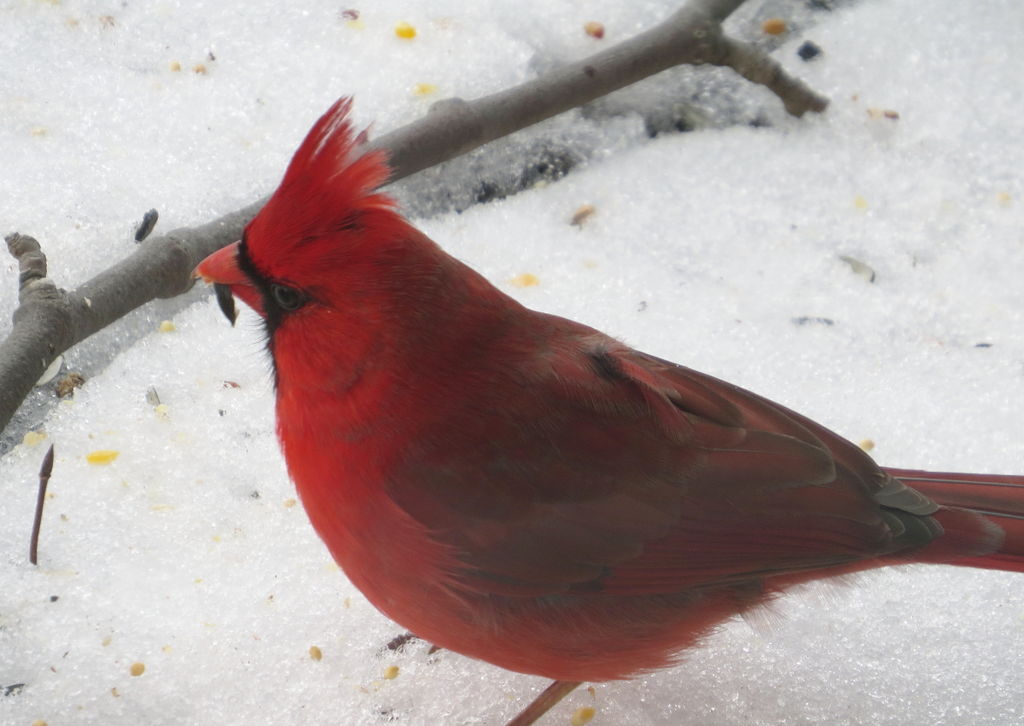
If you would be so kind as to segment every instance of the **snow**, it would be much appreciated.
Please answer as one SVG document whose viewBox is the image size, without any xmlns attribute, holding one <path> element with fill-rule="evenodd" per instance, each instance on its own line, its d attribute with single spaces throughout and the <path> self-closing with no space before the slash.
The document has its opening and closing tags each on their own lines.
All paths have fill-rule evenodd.
<svg viewBox="0 0 1024 726">
<path fill-rule="evenodd" d="M 784 38 L 774 57 L 833 101 L 823 117 L 788 119 L 766 91 L 728 84 L 738 118 L 759 117 L 769 125 L 734 125 L 708 114 L 709 76 L 673 71 L 604 102 L 605 113 L 568 114 L 407 184 L 400 190 L 425 232 L 527 305 L 582 320 L 639 347 L 756 390 L 858 441 L 870 438 L 883 465 L 1012 473 L 1024 472 L 1024 231 L 1024 116 L 1019 95 L 1024 9 L 1016 2 L 865 0 L 825 12 L 773 1 L 765 12 L 795 13 L 805 31 Z M 296 503 L 274 437 L 269 367 L 255 316 L 246 311 L 233 331 L 206 295 L 173 317 L 173 330 L 159 332 L 162 315 L 150 310 L 139 319 L 154 332 L 136 341 L 111 333 L 116 356 L 36 426 L 46 440 L 14 446 L 0 461 L 0 724 L 99 724 L 500 724 L 516 713 L 545 684 L 413 641 L 397 652 L 385 645 L 404 630 L 380 615 L 340 574 Z M 0 144 L 4 151 L 0 212 L 4 234 L 17 230 L 40 239 L 57 283 L 72 288 L 133 250 L 132 229 L 151 206 L 161 211 L 157 233 L 210 220 L 271 191 L 309 124 L 340 94 L 355 95 L 357 119 L 379 133 L 410 122 L 441 96 L 475 97 L 522 81 L 559 60 L 579 57 L 657 22 L 678 2 L 391 0 L 367 4 L 353 26 L 335 3 L 133 2 L 11 0 L 0 5 Z M 580 705 L 598 709 L 592 724 L 924 724 L 1001 725 L 1024 721 L 1024 580 L 1013 574 L 924 566 L 865 574 L 848 586 L 809 585 L 751 621 L 730 622 L 678 666 L 628 682 L 581 688 L 542 722 L 563 725 Z M 482 179 L 552 140 L 579 162 L 562 180 L 456 213 Z M 637 110 L 658 107 L 677 81 L 698 97 L 702 130 L 649 138 Z M 27 563 L 37 471 L 49 442 L 58 453 L 43 522 L 39 567 Z M 16 264 L 0 258 L 0 315 L 7 320 L 16 305 Z M 752 34 L 764 14 L 750 7 L 732 25 Z M 794 52 L 809 37 L 825 54 L 806 64 Z M 589 19 L 605 23 L 605 40 L 589 39 L 580 28 Z M 120 452 L 108 465 L 90 464 L 85 455 L 102 449 Z M 841 254 L 871 265 L 876 281 L 855 273 Z M 393 37 L 400 20 L 418 28 L 415 40 Z M 580 227 L 568 223 L 583 203 L 596 210 Z M 152 386 L 163 404 L 158 410 L 145 397 Z M 418 83 L 437 85 L 437 92 L 417 96 Z"/>
</svg>

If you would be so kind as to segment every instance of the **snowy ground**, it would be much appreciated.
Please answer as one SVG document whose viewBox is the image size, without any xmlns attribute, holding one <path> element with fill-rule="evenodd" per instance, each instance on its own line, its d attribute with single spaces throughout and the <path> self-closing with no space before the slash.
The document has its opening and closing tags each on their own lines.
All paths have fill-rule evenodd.
<svg viewBox="0 0 1024 726">
<path fill-rule="evenodd" d="M 833 12 L 814 12 L 808 34 L 826 53 L 810 64 L 795 57 L 801 36 L 788 39 L 775 56 L 834 102 L 824 117 L 791 121 L 763 91 L 748 95 L 771 126 L 715 128 L 648 139 L 636 114 L 586 121 L 574 113 L 439 174 L 456 193 L 475 188 L 474 169 L 549 138 L 567 139 L 591 159 L 559 182 L 458 213 L 443 211 L 418 222 L 433 238 L 528 305 L 583 320 L 639 347 L 749 387 L 817 419 L 854 440 L 872 439 L 881 464 L 952 470 L 1024 472 L 1024 182 L 1024 110 L 1020 82 L 1024 9 L 1017 1 L 867 0 Z M 384 646 L 403 629 L 381 617 L 338 571 L 308 524 L 276 449 L 267 362 L 252 314 L 231 331 L 209 298 L 174 316 L 172 331 L 158 333 L 159 314 L 144 318 L 154 333 L 129 347 L 41 423 L 45 441 L 18 445 L 0 459 L 0 724 L 499 724 L 526 703 L 543 683 L 413 642 L 397 653 Z M 150 206 L 161 210 L 158 232 L 205 222 L 270 192 L 309 124 L 340 94 L 355 94 L 358 118 L 382 132 L 412 120 L 445 95 L 472 97 L 520 82 L 554 60 L 584 55 L 653 23 L 678 5 L 671 0 L 392 1 L 367 3 L 353 25 L 337 3 L 222 2 L 0 1 L 0 231 L 33 234 L 44 244 L 57 283 L 72 287 L 130 252 L 132 227 Z M 884 724 L 999 725 L 1024 722 L 1024 576 L 920 566 L 870 574 L 850 588 L 811 587 L 788 598 L 758 623 L 732 622 L 679 666 L 635 681 L 582 688 L 544 722 L 563 725 L 580 705 L 596 707 L 595 725 Z M 37 568 L 26 562 L 37 471 L 48 442 L 58 450 Z M 0 317 L 8 320 L 16 299 L 16 266 L 0 257 Z M 625 105 L 655 104 L 671 87 L 662 78 L 625 95 Z M 876 270 L 873 284 L 838 257 L 854 257 Z M 580 28 L 591 19 L 606 24 L 605 40 L 589 39 Z M 89 464 L 85 456 L 100 449 L 120 452 L 109 465 Z M 582 203 L 597 210 L 580 228 L 568 221 Z M 397 39 L 392 29 L 403 20 L 419 30 L 414 40 Z M 152 386 L 166 407 L 156 410 L 145 398 Z M 869 109 L 897 111 L 900 118 L 873 117 Z"/>
</svg>

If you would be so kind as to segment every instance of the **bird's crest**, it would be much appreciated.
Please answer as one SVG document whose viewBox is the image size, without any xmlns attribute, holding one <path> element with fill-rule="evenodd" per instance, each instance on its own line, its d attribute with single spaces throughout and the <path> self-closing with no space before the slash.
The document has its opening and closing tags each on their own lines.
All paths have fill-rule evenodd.
<svg viewBox="0 0 1024 726">
<path fill-rule="evenodd" d="M 387 181 L 390 171 L 383 150 L 361 151 L 367 140 L 366 132 L 355 135 L 349 115 L 352 104 L 351 97 L 342 97 L 314 124 L 293 157 L 278 188 L 245 230 L 249 251 L 270 273 L 275 260 L 287 260 L 296 247 L 310 241 L 356 228 L 362 215 L 371 210 L 391 209 L 395 204 L 390 197 L 375 191 Z"/>
</svg>

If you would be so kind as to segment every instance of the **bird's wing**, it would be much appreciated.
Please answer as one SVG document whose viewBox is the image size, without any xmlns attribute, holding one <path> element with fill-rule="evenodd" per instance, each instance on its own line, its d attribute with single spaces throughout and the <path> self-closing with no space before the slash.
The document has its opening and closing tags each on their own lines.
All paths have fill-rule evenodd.
<svg viewBox="0 0 1024 726">
<path fill-rule="evenodd" d="M 389 487 L 394 500 L 456 554 L 455 584 L 472 591 L 513 596 L 532 596 L 578 591 L 624 594 L 666 593 L 848 563 L 906 546 L 874 497 L 884 477 L 873 462 L 840 437 L 760 397 L 716 379 L 633 350 L 599 334 L 573 336 L 550 348 L 537 364 L 519 372 L 517 395 L 480 393 L 477 400 L 451 413 L 444 425 L 424 437 Z"/>
</svg>

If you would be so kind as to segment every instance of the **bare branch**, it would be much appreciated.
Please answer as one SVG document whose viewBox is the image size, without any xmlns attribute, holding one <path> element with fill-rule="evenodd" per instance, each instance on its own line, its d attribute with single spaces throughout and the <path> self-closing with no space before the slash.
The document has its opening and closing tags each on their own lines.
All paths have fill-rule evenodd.
<svg viewBox="0 0 1024 726">
<path fill-rule="evenodd" d="M 788 112 L 798 116 L 809 110 L 822 110 L 827 102 L 796 79 L 788 77 L 779 65 L 755 48 L 732 40 L 723 35 L 720 23 L 742 4 L 742 0 L 691 0 L 683 8 L 653 28 L 583 60 L 568 65 L 519 86 L 472 101 L 450 99 L 436 103 L 424 118 L 372 141 L 369 146 L 388 150 L 393 182 L 679 64 L 730 65 L 748 79 L 765 85 L 782 98 Z M 21 297 L 11 333 L 0 347 L 0 428 L 4 428 L 47 366 L 61 353 L 150 300 L 177 296 L 192 287 L 192 270 L 204 257 L 239 238 L 245 226 L 263 205 L 265 199 L 198 228 L 176 230 L 141 244 L 136 252 L 69 293 L 59 289 L 45 277 L 45 259 L 34 240 L 17 234 L 7 237 L 10 251 L 20 262 L 22 273 Z"/>
<path fill-rule="evenodd" d="M 4 425 L 45 370 L 58 355 L 80 339 L 74 336 L 68 312 L 68 298 L 46 275 L 46 259 L 37 240 L 16 233 L 5 237 L 9 251 L 19 261 L 19 306 L 14 313 L 12 331 L 0 345 L 0 380 L 5 384 L 0 387 L 0 424 Z"/>
<path fill-rule="evenodd" d="M 765 86 L 781 99 L 788 113 L 799 117 L 808 111 L 823 112 L 828 104 L 828 99 L 816 93 L 797 78 L 789 76 L 778 62 L 764 54 L 752 45 L 723 36 L 722 41 L 725 52 L 718 65 L 728 66 L 750 81 Z"/>
<path fill-rule="evenodd" d="M 660 24 L 617 45 L 518 86 L 469 102 L 454 97 L 434 104 L 426 117 L 372 141 L 370 147 L 388 149 L 394 181 L 467 152 L 484 144 L 583 104 L 680 64 L 733 66 L 740 75 L 767 87 L 780 97 L 789 113 L 800 117 L 808 110 L 823 111 L 828 102 L 797 79 L 790 78 L 778 63 L 751 45 L 740 43 L 722 35 L 720 21 L 742 3 L 736 0 L 692 2 Z"/>
<path fill-rule="evenodd" d="M 35 239 L 17 234 L 7 236 L 8 249 L 20 261 L 22 283 L 18 308 L 14 313 L 12 330 L 0 346 L 0 427 L 5 427 L 46 368 L 58 355 L 140 306 L 156 298 L 172 297 L 187 291 L 192 285 L 191 271 L 205 256 L 238 239 L 244 227 L 266 200 L 261 201 L 200 227 L 176 230 L 147 242 L 129 256 L 69 293 L 60 289 L 45 275 L 45 259 Z M 41 275 L 26 277 L 26 265 L 42 270 Z"/>
</svg>

